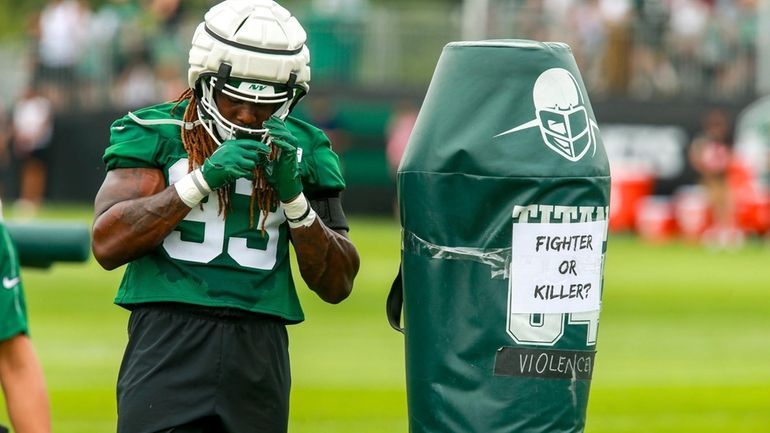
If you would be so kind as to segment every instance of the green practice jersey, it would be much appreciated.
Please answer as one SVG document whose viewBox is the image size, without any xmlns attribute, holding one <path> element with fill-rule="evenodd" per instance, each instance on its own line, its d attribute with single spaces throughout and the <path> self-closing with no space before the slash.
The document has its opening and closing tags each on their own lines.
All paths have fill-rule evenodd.
<svg viewBox="0 0 770 433">
<path fill-rule="evenodd" d="M 217 307 L 231 307 L 279 316 L 291 322 L 298 322 L 304 319 L 290 271 L 288 225 L 281 209 L 255 219 L 254 227 L 249 228 L 249 206 L 253 183 L 242 177 L 236 181 L 226 219 L 220 216 L 217 195 L 215 190 L 189 213 L 156 249 L 129 263 L 115 299 L 116 303 L 123 306 L 151 302 L 178 302 Z M 168 186 L 188 174 L 188 157 L 181 140 L 182 117 L 187 101 L 174 108 L 174 103 L 161 104 L 133 112 L 114 122 L 111 128 L 110 145 L 103 156 L 108 170 L 127 168 L 156 168 L 163 172 Z M 332 151 L 329 140 L 321 130 L 309 124 L 290 117 L 286 121 L 287 128 L 297 137 L 300 149 L 298 157 L 305 194 L 310 196 L 345 189 L 337 155 Z M 260 230 L 264 219 L 265 234 Z"/>
<path fill-rule="evenodd" d="M 22 284 L 20 277 L 20 267 L 16 249 L 3 222 L 0 212 L 0 278 L 2 278 L 2 288 L 0 288 L 0 342 L 22 333 L 28 333 L 28 328 L 25 303 Z"/>
</svg>

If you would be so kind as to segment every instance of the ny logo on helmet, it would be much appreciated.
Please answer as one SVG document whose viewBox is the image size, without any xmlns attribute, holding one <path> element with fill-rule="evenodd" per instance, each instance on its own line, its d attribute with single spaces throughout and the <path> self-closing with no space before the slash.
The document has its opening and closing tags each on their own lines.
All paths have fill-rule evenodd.
<svg viewBox="0 0 770 433">
<path fill-rule="evenodd" d="M 575 78 L 569 71 L 561 68 L 551 68 L 542 73 L 535 82 L 533 90 L 533 99 L 536 118 L 494 136 L 497 137 L 539 126 L 543 141 L 551 149 L 568 160 L 575 162 L 583 158 L 592 147 L 594 153 L 596 149 L 596 135 L 595 130 L 599 129 L 594 119 L 590 118 L 585 105 L 585 99 Z"/>
</svg>

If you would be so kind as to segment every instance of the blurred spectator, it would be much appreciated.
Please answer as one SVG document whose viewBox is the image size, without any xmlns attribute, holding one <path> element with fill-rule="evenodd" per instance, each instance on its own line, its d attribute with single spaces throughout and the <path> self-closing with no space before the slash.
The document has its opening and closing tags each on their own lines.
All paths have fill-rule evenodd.
<svg viewBox="0 0 770 433">
<path fill-rule="evenodd" d="M 679 77 L 666 50 L 666 28 L 669 16 L 662 0 L 644 2 L 637 10 L 636 18 L 633 24 L 634 51 L 632 61 L 632 74 L 629 91 L 631 95 L 640 99 L 649 99 L 657 97 L 670 97 L 676 93 L 679 88 Z"/>
<path fill-rule="evenodd" d="M 698 53 L 701 40 L 709 21 L 710 8 L 701 0 L 671 0 L 669 29 L 670 35 L 668 44 L 678 75 L 688 78 L 681 81 L 683 91 L 691 94 L 702 90 L 702 69 L 698 63 Z"/>
<path fill-rule="evenodd" d="M 330 140 L 335 151 L 339 156 L 346 151 L 350 145 L 350 140 L 349 135 L 342 125 L 337 108 L 331 99 L 324 95 L 314 95 L 313 98 L 308 98 L 302 103 L 306 104 L 309 121 L 324 131 Z"/>
<path fill-rule="evenodd" d="M 640 98 L 687 96 L 703 96 L 726 98 L 750 96 L 753 91 L 757 26 L 757 0 L 522 0 L 507 8 L 496 5 L 491 37 L 513 37 L 529 39 L 562 41 L 570 44 L 588 87 L 594 94 L 608 92 L 620 96 L 629 95 Z"/>
<path fill-rule="evenodd" d="M 120 40 L 124 31 L 138 33 L 138 26 L 135 19 L 138 14 L 138 8 L 134 5 L 132 0 L 109 0 L 98 8 L 92 15 L 87 32 L 89 43 L 77 68 L 81 88 L 80 96 L 82 104 L 88 108 L 99 107 L 110 101 L 109 95 L 112 90 L 112 76 L 118 69 L 118 65 L 122 55 L 118 49 Z"/>
<path fill-rule="evenodd" d="M 410 100 L 402 100 L 393 112 L 387 128 L 386 155 L 390 174 L 394 180 L 403 155 L 416 122 L 419 110 L 416 104 Z M 397 219 L 400 217 L 397 198 L 393 205 L 394 214 Z"/>
<path fill-rule="evenodd" d="M 160 97 L 159 101 L 169 101 L 176 100 L 189 86 L 181 69 L 175 61 L 168 59 L 158 63 L 154 69 L 154 73 L 157 83 L 156 83 Z"/>
<path fill-rule="evenodd" d="M 40 15 L 37 29 L 38 33 L 38 56 L 35 77 L 38 84 L 57 109 L 61 109 L 77 102 L 77 82 L 76 67 L 84 52 L 88 34 L 90 15 L 90 11 L 84 3 L 76 0 L 50 0 Z"/>
<path fill-rule="evenodd" d="M 570 12 L 569 16 L 574 24 L 573 32 L 577 39 L 576 43 L 571 43 L 576 60 L 581 66 L 581 70 L 587 82 L 601 82 L 603 75 L 603 57 L 595 54 L 604 52 L 606 44 L 607 32 L 599 7 L 599 0 L 579 1 Z"/>
<path fill-rule="evenodd" d="M 416 121 L 419 110 L 414 102 L 407 100 L 403 100 L 398 105 L 392 115 L 387 128 L 386 154 L 390 172 L 394 177 L 397 171 L 407 144 Z"/>
<path fill-rule="evenodd" d="M 176 73 L 181 78 L 186 78 L 186 56 L 179 57 L 180 52 L 185 54 L 190 50 L 187 46 L 189 39 L 188 35 L 181 37 L 183 32 L 182 21 L 184 8 L 181 0 L 146 0 L 148 4 L 149 18 L 151 28 L 145 30 L 149 64 L 153 67 L 156 78 L 163 83 L 158 83 L 158 87 L 166 91 L 170 91 L 169 87 L 179 91 L 173 96 L 173 100 L 188 86 L 185 80 L 181 89 L 177 87 L 171 78 L 171 73 Z"/>
<path fill-rule="evenodd" d="M 753 102 L 740 112 L 736 120 L 734 153 L 740 164 L 748 168 L 756 177 L 757 184 L 763 191 L 770 191 L 770 94 Z"/>
<path fill-rule="evenodd" d="M 690 162 L 699 176 L 700 183 L 705 190 L 708 197 L 712 216 L 712 225 L 703 233 L 703 240 L 708 246 L 723 247 L 730 247 L 735 246 L 742 240 L 734 220 L 734 211 L 727 177 L 732 158 L 731 142 L 732 138 L 732 126 L 727 114 L 721 109 L 713 109 L 704 114 L 702 125 L 702 129 L 696 136 L 690 146 L 689 151 Z"/>
<path fill-rule="evenodd" d="M 17 433 L 51 433 L 50 409 L 43 370 L 30 339 L 26 305 L 20 273 L 20 265 L 16 248 L 9 235 L 2 216 L 2 205 L 0 202 L 0 272 L 3 276 L 3 288 L 0 292 L 0 381 L 6 409 L 12 426 Z M 1 425 L 0 430 L 8 431 Z"/>
<path fill-rule="evenodd" d="M 17 204 L 17 215 L 24 217 L 31 217 L 35 215 L 44 198 L 47 178 L 47 163 L 49 148 L 53 131 L 53 118 L 54 114 L 51 102 L 37 90 L 34 86 L 30 86 L 14 104 L 12 116 L 12 131 L 13 153 L 20 170 L 20 192 Z"/>
<path fill-rule="evenodd" d="M 180 0 L 149 0 L 148 8 L 155 19 L 159 21 L 161 32 L 168 35 L 174 34 L 178 29 L 182 14 L 182 5 Z"/>
<path fill-rule="evenodd" d="M 757 41 L 757 0 L 739 0 L 735 2 L 723 3 L 730 6 L 729 14 L 725 11 L 716 13 L 724 19 L 722 25 L 723 33 L 729 33 L 734 44 L 729 49 L 731 53 L 728 63 L 720 79 L 720 96 L 724 97 L 753 95 L 754 89 L 756 67 L 755 60 L 755 45 Z"/>
<path fill-rule="evenodd" d="M 599 10 L 602 16 L 606 27 L 607 40 L 604 55 L 604 69 L 606 76 L 606 90 L 613 94 L 626 94 L 631 74 L 630 67 L 631 48 L 630 29 L 632 6 L 629 0 L 599 0 Z"/>
<path fill-rule="evenodd" d="M 514 38 L 567 42 L 571 46 L 589 92 L 647 99 L 687 96 L 735 99 L 755 96 L 758 0 L 489 0 L 489 26 L 485 29 L 489 39 Z M 102 0 L 92 15 L 85 0 L 50 0 L 31 29 L 38 46 L 34 76 L 57 109 L 71 102 L 92 107 L 113 102 L 123 106 L 123 99 L 108 98 L 119 78 L 125 84 L 138 78 L 144 83 L 148 66 L 162 96 L 178 88 L 175 73 L 184 82 L 187 51 L 184 47 L 192 29 L 186 11 L 215 1 L 189 2 L 178 0 Z M 395 22 L 396 34 L 379 26 L 360 25 L 378 10 L 364 0 L 312 0 L 303 11 L 311 17 L 306 29 L 319 48 L 311 47 L 316 84 L 336 85 L 344 76 L 362 86 L 395 86 L 424 72 L 434 63 L 416 64 L 409 54 L 434 49 L 453 36 L 444 24 L 456 10 L 415 2 L 408 7 L 390 8 L 384 23 Z M 404 29 L 416 24 L 426 36 L 414 41 Z M 357 54 L 361 42 L 382 48 L 367 56 Z M 141 55 L 144 63 L 138 66 L 136 58 Z"/>
<path fill-rule="evenodd" d="M 153 103 L 164 102 L 159 99 L 158 89 L 156 87 L 156 79 L 155 72 L 149 63 L 145 53 L 136 53 L 134 57 L 127 63 L 115 82 L 113 98 L 113 105 L 121 108 L 132 109 Z"/>
<path fill-rule="evenodd" d="M 134 0 L 109 0 L 100 7 L 94 15 L 92 30 L 92 38 L 98 46 L 102 46 L 106 53 L 105 65 L 107 74 L 118 74 L 128 62 L 127 58 L 143 50 L 142 11 Z"/>
</svg>

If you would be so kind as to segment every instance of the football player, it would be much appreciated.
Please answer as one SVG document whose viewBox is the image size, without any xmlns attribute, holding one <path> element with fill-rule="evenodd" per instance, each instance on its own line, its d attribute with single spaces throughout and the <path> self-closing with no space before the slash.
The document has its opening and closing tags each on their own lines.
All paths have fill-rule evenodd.
<svg viewBox="0 0 770 433">
<path fill-rule="evenodd" d="M 43 433 L 50 432 L 50 424 L 49 405 L 43 371 L 28 334 L 27 316 L 17 251 L 2 220 L 2 212 L 0 203 L 0 272 L 2 280 L 0 291 L 0 378 L 11 423 L 16 433 Z M 0 425 L 0 433 L 5 428 Z"/>
<path fill-rule="evenodd" d="M 310 71 L 305 31 L 291 13 L 271 0 L 228 0 L 211 7 L 194 33 L 189 57 L 188 90 L 178 100 L 130 112 L 111 126 L 110 146 L 105 150 L 106 177 L 96 197 L 92 247 L 95 257 L 106 270 L 128 264 L 114 302 L 130 310 L 129 339 L 118 377 L 118 432 L 283 432 L 287 431 L 290 378 L 286 325 L 304 320 L 290 269 L 289 242 L 293 244 L 301 277 L 326 302 L 337 303 L 349 296 L 359 265 L 358 253 L 346 234 L 349 228 L 338 196 L 345 186 L 338 159 L 322 130 L 288 115 L 309 89 Z"/>
</svg>

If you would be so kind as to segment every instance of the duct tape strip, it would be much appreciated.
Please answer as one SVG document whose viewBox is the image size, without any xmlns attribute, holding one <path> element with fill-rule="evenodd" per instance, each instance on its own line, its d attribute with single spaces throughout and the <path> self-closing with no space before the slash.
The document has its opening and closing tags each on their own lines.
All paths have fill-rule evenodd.
<svg viewBox="0 0 770 433">
<path fill-rule="evenodd" d="M 506 248 L 488 249 L 465 247 L 456 247 L 442 246 L 431 243 L 419 237 L 412 232 L 404 231 L 402 241 L 402 249 L 407 252 L 420 256 L 426 256 L 434 259 L 453 260 L 462 260 L 473 261 L 488 265 L 491 269 L 491 279 L 509 279 L 512 254 L 512 248 Z"/>
</svg>

